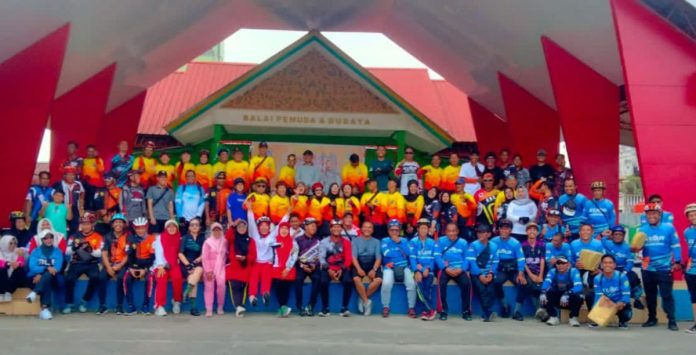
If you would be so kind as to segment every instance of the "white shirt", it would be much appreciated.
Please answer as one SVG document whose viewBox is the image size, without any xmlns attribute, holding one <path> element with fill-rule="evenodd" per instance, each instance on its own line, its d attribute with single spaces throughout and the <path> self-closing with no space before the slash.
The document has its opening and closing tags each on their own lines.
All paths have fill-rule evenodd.
<svg viewBox="0 0 696 355">
<path fill-rule="evenodd" d="M 468 163 L 462 164 L 459 175 L 461 177 L 469 179 L 478 179 L 480 174 L 476 171 L 477 169 L 469 161 Z M 478 191 L 481 187 L 480 183 L 476 182 L 477 183 L 466 183 L 464 187 L 465 192 L 474 195 L 476 191 Z M 485 169 L 482 163 L 477 163 L 478 172 L 482 173 Z"/>
</svg>

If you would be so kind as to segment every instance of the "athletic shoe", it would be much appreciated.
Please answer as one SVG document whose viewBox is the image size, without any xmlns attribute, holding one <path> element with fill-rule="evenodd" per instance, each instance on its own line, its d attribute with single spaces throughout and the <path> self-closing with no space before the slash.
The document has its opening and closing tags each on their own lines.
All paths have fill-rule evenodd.
<svg viewBox="0 0 696 355">
<path fill-rule="evenodd" d="M 512 319 L 519 321 L 524 321 L 524 318 L 522 314 L 518 311 L 514 313 Z"/>
<path fill-rule="evenodd" d="M 560 321 L 558 317 L 550 317 L 546 322 L 547 325 L 552 326 L 556 326 L 560 324 Z"/>
<path fill-rule="evenodd" d="M 284 307 L 284 310 L 281 315 L 282 318 L 288 318 L 292 311 L 292 308 L 286 306 L 282 306 Z"/>
<path fill-rule="evenodd" d="M 640 310 L 644 309 L 645 308 L 641 300 L 637 298 L 637 299 L 634 300 L 634 308 Z"/>
<path fill-rule="evenodd" d="M 626 330 L 630 328 L 629 327 L 627 323 L 625 322 L 620 322 L 618 326 L 618 328 L 622 330 Z"/>
<path fill-rule="evenodd" d="M 201 314 L 197 307 L 193 306 L 195 307 L 191 307 L 190 311 L 190 315 L 196 317 L 200 316 Z"/>
<path fill-rule="evenodd" d="M 167 315 L 167 313 L 164 307 L 161 306 L 157 308 L 155 312 L 155 315 L 159 317 L 163 317 Z"/>
<path fill-rule="evenodd" d="M 41 310 L 39 314 L 39 318 L 42 320 L 51 320 L 52 318 L 52 314 L 48 308 L 45 308 Z"/>
<path fill-rule="evenodd" d="M 264 293 L 262 296 L 263 305 L 266 306 L 268 306 L 270 303 L 270 293 Z"/>
<path fill-rule="evenodd" d="M 547 320 L 548 320 L 549 316 L 547 310 L 541 307 L 537 309 L 535 313 L 535 318 L 536 318 L 543 322 Z"/>
<path fill-rule="evenodd" d="M 107 307 L 102 305 L 102 307 L 101 305 L 96 313 L 98 315 L 103 315 L 107 314 L 109 310 L 108 309 Z"/>
<path fill-rule="evenodd" d="M 685 332 L 691 334 L 696 334 L 696 322 L 692 327 L 686 330 Z"/>
<path fill-rule="evenodd" d="M 172 304 L 172 313 L 175 314 L 180 314 L 181 310 L 181 303 L 176 301 L 175 300 Z"/>
<path fill-rule="evenodd" d="M 357 305 L 357 306 L 359 313 L 364 314 L 364 302 L 362 300 L 358 300 Z"/>
<path fill-rule="evenodd" d="M 504 304 L 501 308 L 500 318 L 509 318 L 510 316 L 510 311 L 509 306 L 505 305 Z"/>
<path fill-rule="evenodd" d="M 135 306 L 131 305 L 127 308 L 129 309 L 124 313 L 125 316 L 129 316 L 136 315 L 137 313 Z"/>
<path fill-rule="evenodd" d="M 409 308 L 408 311 L 407 315 L 408 317 L 413 319 L 417 318 L 417 316 L 414 308 Z"/>
<path fill-rule="evenodd" d="M 588 327 L 591 328 L 596 328 L 600 326 L 598 324 L 594 322 L 590 322 L 589 324 L 588 322 Z"/>
<path fill-rule="evenodd" d="M 580 323 L 577 317 L 571 317 L 569 320 L 569 325 L 573 327 L 580 327 Z"/>
<path fill-rule="evenodd" d="M 207 309 L 205 315 L 207 318 L 211 318 L 213 315 L 212 311 L 208 310 Z"/>
<path fill-rule="evenodd" d="M 225 311 L 224 313 L 224 308 L 222 307 L 218 307 L 217 311 L 217 315 L 224 315 Z"/>
<path fill-rule="evenodd" d="M 0 294 L 0 303 L 3 303 L 10 302 L 12 299 L 11 293 L 9 298 L 8 299 L 7 294 Z"/>
<path fill-rule="evenodd" d="M 141 313 L 146 316 L 150 316 L 153 315 L 153 312 L 151 308 L 146 306 L 143 306 L 141 309 Z"/>
<path fill-rule="evenodd" d="M 87 311 L 87 302 L 83 300 L 80 304 L 78 308 L 78 311 L 81 313 L 86 313 Z"/>
<path fill-rule="evenodd" d="M 329 317 L 330 315 L 329 309 L 325 309 L 321 311 L 317 314 L 320 317 Z"/>
<path fill-rule="evenodd" d="M 32 303 L 36 300 L 37 296 L 37 294 L 33 291 L 32 290 L 25 298 L 28 303 Z"/>
<path fill-rule="evenodd" d="M 678 331 L 679 329 L 677 324 L 676 321 L 672 320 L 670 320 L 668 324 L 668 329 L 671 331 Z"/>
<path fill-rule="evenodd" d="M 471 313 L 467 311 L 462 313 L 462 318 L 467 321 L 472 321 L 473 319 Z"/>
<path fill-rule="evenodd" d="M 658 324 L 656 319 L 648 319 L 644 324 L 643 322 L 642 327 L 653 327 L 658 325 L 656 324 Z"/>
<path fill-rule="evenodd" d="M 492 314 L 490 313 L 484 313 L 482 316 L 482 321 L 485 322 L 491 322 L 492 320 Z"/>
<path fill-rule="evenodd" d="M 117 306 L 116 309 L 116 315 L 122 315 L 124 314 L 123 309 L 123 307 L 121 306 Z"/>
<path fill-rule="evenodd" d="M 340 311 L 340 316 L 343 317 L 350 317 L 351 313 L 347 308 L 342 308 Z"/>
<path fill-rule="evenodd" d="M 382 316 L 384 318 L 388 318 L 390 314 L 390 310 L 389 307 L 383 307 Z"/>
<path fill-rule="evenodd" d="M 72 307 L 71 305 L 67 305 L 61 312 L 63 314 L 71 314 L 73 310 L 72 311 Z"/>
<path fill-rule="evenodd" d="M 448 314 L 445 312 L 441 312 L 439 318 L 442 321 L 446 321 L 448 318 Z"/>
<path fill-rule="evenodd" d="M 428 312 L 426 311 L 422 311 L 424 312 L 421 312 L 420 318 L 424 320 L 425 320 L 426 317 Z"/>
<path fill-rule="evenodd" d="M 277 312 L 277 316 L 279 317 L 283 317 L 282 316 L 285 312 L 285 308 L 287 308 L 286 306 L 283 306 L 279 307 L 279 308 Z"/>
<path fill-rule="evenodd" d="M 241 318 L 245 316 L 244 315 L 246 311 L 245 307 L 241 306 L 237 306 L 235 311 L 235 315 L 237 318 Z"/>
<path fill-rule="evenodd" d="M 372 301 L 368 299 L 367 303 L 366 301 L 364 307 L 364 315 L 366 316 L 370 316 L 372 312 L 372 305 L 373 305 Z"/>
<path fill-rule="evenodd" d="M 423 320 L 430 321 L 434 320 L 436 318 L 436 314 L 437 314 L 435 310 L 430 310 L 432 311 L 426 312 L 425 317 Z"/>
<path fill-rule="evenodd" d="M 309 306 L 305 307 L 306 316 L 309 317 L 313 317 L 314 315 L 313 308 L 312 306 Z"/>
<path fill-rule="evenodd" d="M 254 307 L 256 307 L 258 303 L 258 300 L 256 296 L 253 295 L 249 297 L 250 304 Z"/>
</svg>

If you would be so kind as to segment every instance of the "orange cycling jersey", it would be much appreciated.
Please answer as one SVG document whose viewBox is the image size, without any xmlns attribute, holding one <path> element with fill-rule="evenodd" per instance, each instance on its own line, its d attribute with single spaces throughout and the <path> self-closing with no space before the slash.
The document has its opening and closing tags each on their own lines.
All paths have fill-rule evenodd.
<svg viewBox="0 0 696 355">
<path fill-rule="evenodd" d="M 246 200 L 252 202 L 252 211 L 254 214 L 255 220 L 263 216 L 269 216 L 269 212 L 270 196 L 267 194 L 259 194 L 254 192 L 249 194 Z"/>
<path fill-rule="evenodd" d="M 174 171 L 175 171 L 178 182 L 179 185 L 183 185 L 186 184 L 186 173 L 190 170 L 194 171 L 195 173 L 196 166 L 192 163 L 186 163 L 178 162 L 175 167 Z"/>
<path fill-rule="evenodd" d="M 354 166 L 350 163 L 343 166 L 341 174 L 343 184 L 348 184 L 352 186 L 357 187 L 359 191 L 364 191 L 364 186 L 366 181 L 368 177 L 368 172 L 367 168 L 365 164 L 360 163 L 356 166 Z"/>
<path fill-rule="evenodd" d="M 128 246 L 127 243 L 127 235 L 123 234 L 115 240 L 110 243 L 108 252 L 109 254 L 109 261 L 113 264 L 118 264 L 122 262 L 126 259 Z"/>
<path fill-rule="evenodd" d="M 244 179 L 245 183 L 245 186 L 250 186 L 250 177 L 249 162 L 242 160 L 238 162 L 233 160 L 227 162 L 226 167 L 226 174 L 227 180 L 229 185 L 232 186 L 235 179 L 240 178 Z"/>
<path fill-rule="evenodd" d="M 439 167 L 435 167 L 431 165 L 428 165 L 421 168 L 422 175 L 424 176 L 424 187 L 426 191 L 432 188 L 441 188 L 441 184 L 443 179 L 443 168 Z"/>
<path fill-rule="evenodd" d="M 154 256 L 155 252 L 154 247 L 154 243 L 156 239 L 154 235 L 147 235 L 143 240 L 138 243 L 131 243 L 130 248 L 135 251 L 135 255 L 136 259 L 141 260 L 146 260 L 150 259 Z"/>
<path fill-rule="evenodd" d="M 366 220 L 369 220 L 375 224 L 379 224 L 382 225 L 386 223 L 385 205 L 386 199 L 385 193 L 379 192 L 366 192 L 361 196 L 360 205 Z"/>
<path fill-rule="evenodd" d="M 211 164 L 198 164 L 195 168 L 197 182 L 207 191 L 213 186 L 213 179 L 214 181 L 213 172 L 213 168 Z"/>
<path fill-rule="evenodd" d="M 292 213 L 296 214 L 302 222 L 306 218 L 309 212 L 309 197 L 304 195 L 299 196 L 292 196 L 290 199 L 291 209 Z"/>
<path fill-rule="evenodd" d="M 415 226 L 416 226 L 417 222 L 421 217 L 424 206 L 424 198 L 422 195 L 418 195 L 415 199 L 409 201 L 408 197 L 405 201 L 405 208 L 406 212 L 407 222 Z"/>
<path fill-rule="evenodd" d="M 459 178 L 460 166 L 448 166 L 443 169 L 441 182 L 440 187 L 443 191 L 447 191 L 454 192 L 456 187 L 455 184 L 458 178 Z"/>
<path fill-rule="evenodd" d="M 156 159 L 152 157 L 147 157 L 141 156 L 136 158 L 133 165 L 133 169 L 141 171 L 140 179 L 141 184 L 145 189 L 151 185 L 155 184 L 157 163 Z"/>
<path fill-rule="evenodd" d="M 386 213 L 388 219 L 396 219 L 402 223 L 406 222 L 405 203 L 405 198 L 397 191 L 392 193 L 385 193 L 385 197 Z"/>
<path fill-rule="evenodd" d="M 308 200 L 309 206 L 308 216 L 315 218 L 319 224 L 323 222 L 326 214 L 326 210 L 329 208 L 330 201 L 327 197 L 323 196 L 319 199 L 315 197 Z"/>
<path fill-rule="evenodd" d="M 256 156 L 251 159 L 249 163 L 249 167 L 251 174 L 251 181 L 255 181 L 258 177 L 264 177 L 270 183 L 275 176 L 275 163 L 273 157 L 269 156 L 264 157 Z"/>
<path fill-rule="evenodd" d="M 92 186 L 100 187 L 104 187 L 103 176 L 105 169 L 104 163 L 103 159 L 99 157 L 93 158 L 83 158 L 83 165 L 81 177 L 82 181 L 87 183 Z"/>
<path fill-rule="evenodd" d="M 295 169 L 286 165 L 282 167 L 280 171 L 278 176 L 278 180 L 279 182 L 283 182 L 289 189 L 294 189 L 295 187 Z"/>
<path fill-rule="evenodd" d="M 271 221 L 275 224 L 278 224 L 287 213 L 290 209 L 290 200 L 287 196 L 283 197 L 279 196 L 280 195 L 276 195 L 271 197 L 269 205 Z"/>
<path fill-rule="evenodd" d="M 167 185 L 171 188 L 173 187 L 173 183 L 175 179 L 175 168 L 173 165 L 169 164 L 166 165 L 160 164 L 156 166 L 157 172 L 163 171 L 167 173 Z"/>
</svg>

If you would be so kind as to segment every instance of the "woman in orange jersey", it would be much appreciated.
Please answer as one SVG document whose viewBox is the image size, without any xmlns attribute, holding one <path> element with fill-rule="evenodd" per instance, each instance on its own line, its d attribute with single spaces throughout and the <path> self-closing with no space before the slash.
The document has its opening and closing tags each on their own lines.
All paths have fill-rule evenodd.
<svg viewBox="0 0 696 355">
<path fill-rule="evenodd" d="M 398 189 L 398 184 L 396 180 L 391 179 L 388 183 L 388 190 L 385 194 L 386 202 L 385 200 L 387 220 L 397 219 L 403 225 L 406 221 L 405 199 Z"/>
<path fill-rule="evenodd" d="M 255 180 L 254 185 L 254 192 L 250 193 L 246 201 L 250 202 L 251 207 L 254 214 L 255 219 L 258 219 L 263 216 L 269 216 L 269 211 L 270 197 L 267 192 L 268 182 L 264 177 L 260 177 Z"/>
<path fill-rule="evenodd" d="M 477 202 L 473 196 L 464 191 L 465 182 L 463 178 L 462 178 L 457 181 L 455 193 L 451 195 L 451 200 L 457 211 L 457 218 L 456 222 L 459 230 L 460 237 L 465 239 L 469 243 L 475 240 L 476 236 L 474 235 L 473 230 L 477 209 Z"/>
<path fill-rule="evenodd" d="M 185 173 L 190 170 L 195 170 L 196 166 L 191 162 L 191 152 L 188 150 L 184 150 L 181 154 L 181 159 L 175 166 L 175 175 L 179 185 L 186 184 L 186 180 Z"/>
<path fill-rule="evenodd" d="M 234 147 L 232 153 L 232 160 L 226 162 L 226 170 L 229 184 L 238 178 L 243 178 L 246 184 L 249 185 L 253 181 L 251 177 L 249 165 L 247 161 L 243 160 L 244 155 L 239 147 Z M 267 181 L 270 183 L 270 180 Z"/>
<path fill-rule="evenodd" d="M 210 154 L 208 150 L 201 150 L 199 153 L 199 164 L 195 166 L 196 179 L 199 184 L 204 188 L 206 192 L 212 187 L 214 175 L 213 174 L 213 168 L 209 161 L 209 156 Z"/>
<path fill-rule="evenodd" d="M 353 195 L 354 191 L 358 191 L 356 187 L 355 189 L 352 185 L 344 183 L 342 187 L 342 212 L 340 216 L 342 219 L 346 212 L 351 212 L 356 222 L 359 226 L 360 206 L 360 201 L 357 197 Z"/>
<path fill-rule="evenodd" d="M 278 181 L 276 184 L 276 193 L 270 200 L 269 205 L 270 217 L 273 224 L 277 225 L 283 217 L 287 214 L 290 209 L 290 200 L 287 195 L 288 189 L 286 185 L 283 181 Z"/>
<path fill-rule="evenodd" d="M 314 194 L 308 201 L 308 216 L 314 218 L 317 222 L 318 229 L 321 236 L 329 236 L 329 220 L 325 220 L 326 211 L 329 207 L 330 202 L 323 192 L 324 188 L 321 183 L 317 182 L 312 187 Z"/>
<path fill-rule="evenodd" d="M 329 208 L 325 209 L 324 220 L 330 221 L 334 219 L 340 219 L 343 214 L 343 210 L 344 202 L 341 196 L 341 191 L 340 187 L 337 183 L 333 183 L 329 186 L 329 190 L 327 196 L 329 200 Z"/>
<path fill-rule="evenodd" d="M 419 221 L 423 212 L 424 204 L 424 197 L 418 193 L 418 181 L 414 180 L 410 180 L 408 183 L 408 193 L 405 198 L 406 223 L 412 225 L 410 226 L 416 227 L 418 219 Z"/>
<path fill-rule="evenodd" d="M 170 155 L 166 152 L 162 152 L 159 157 L 159 162 L 156 167 L 155 184 L 156 184 L 157 173 L 163 171 L 167 173 L 167 184 L 171 189 L 175 180 L 175 167 L 170 163 L 171 159 Z M 192 169 L 196 167 L 191 164 Z"/>
<path fill-rule="evenodd" d="M 443 168 L 439 165 L 441 165 L 441 158 L 437 155 L 433 155 L 431 159 L 431 164 L 425 166 L 420 169 L 419 175 L 423 176 L 424 182 L 424 190 L 428 191 L 433 188 L 437 188 L 440 189 L 443 176 Z"/>
<path fill-rule="evenodd" d="M 306 194 L 307 186 L 302 182 L 298 182 L 293 195 L 290 200 L 291 209 L 291 213 L 298 216 L 298 217 L 303 224 L 308 215 L 309 211 L 309 198 Z"/>
<path fill-rule="evenodd" d="M 443 168 L 442 174 L 442 178 L 441 182 L 440 187 L 442 191 L 446 191 L 451 193 L 455 191 L 455 184 L 459 176 L 460 171 L 461 167 L 459 163 L 459 158 L 457 153 L 451 153 L 449 159 L 449 166 Z"/>
</svg>

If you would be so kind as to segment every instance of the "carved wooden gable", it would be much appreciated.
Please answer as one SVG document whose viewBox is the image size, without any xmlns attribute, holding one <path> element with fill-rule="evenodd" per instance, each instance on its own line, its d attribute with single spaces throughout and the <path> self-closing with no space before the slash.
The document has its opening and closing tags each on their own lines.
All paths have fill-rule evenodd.
<svg viewBox="0 0 696 355">
<path fill-rule="evenodd" d="M 249 90 L 243 94 L 224 103 L 221 107 L 230 108 L 316 112 L 350 112 L 373 113 L 398 113 L 394 109 L 350 76 L 341 68 L 329 60 L 316 49 L 311 49 L 304 54 L 275 73 L 257 83 Z"/>
</svg>

